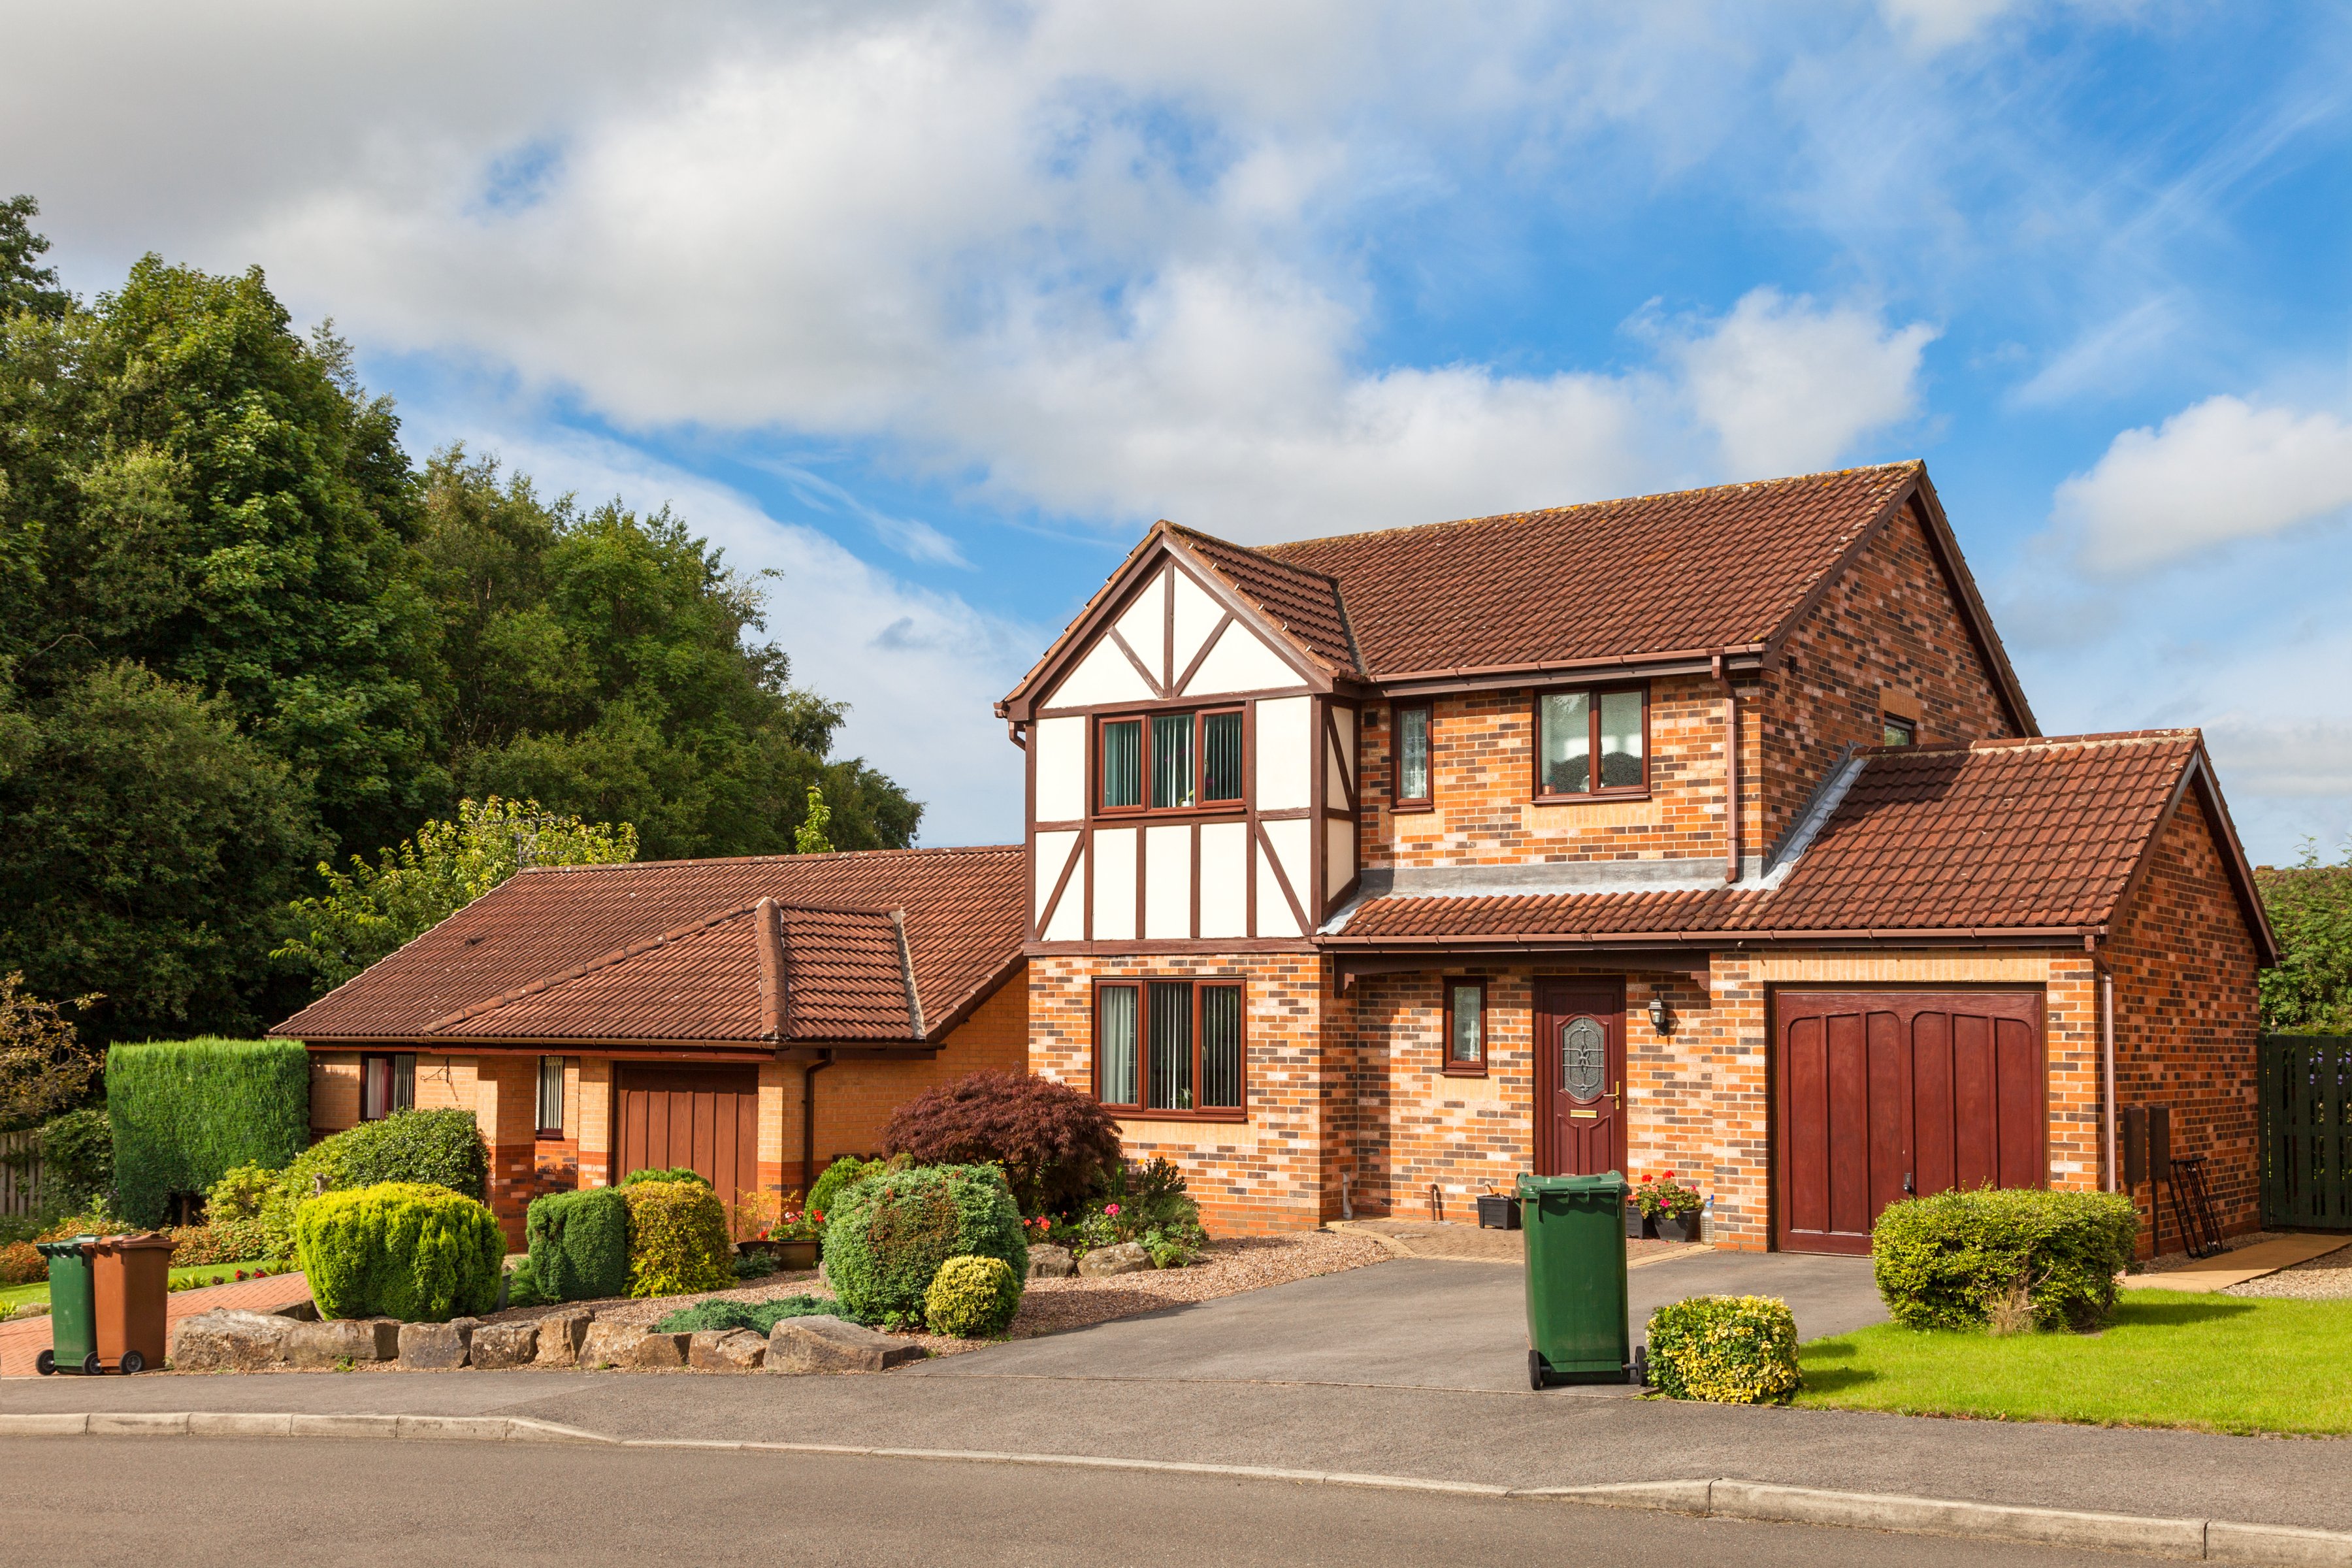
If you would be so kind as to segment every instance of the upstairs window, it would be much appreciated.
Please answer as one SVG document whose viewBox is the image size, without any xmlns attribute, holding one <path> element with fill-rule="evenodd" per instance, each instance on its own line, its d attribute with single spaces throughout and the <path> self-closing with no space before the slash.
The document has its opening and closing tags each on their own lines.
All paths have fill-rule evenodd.
<svg viewBox="0 0 2352 1568">
<path fill-rule="evenodd" d="M 1407 704 L 1395 707 L 1393 805 L 1400 810 L 1431 806 L 1433 795 L 1431 752 L 1433 711 L 1429 704 Z"/>
<path fill-rule="evenodd" d="M 1882 744 L 1889 746 L 1909 746 L 1916 743 L 1917 726 L 1916 720 L 1886 713 L 1882 719 L 1883 736 Z"/>
<path fill-rule="evenodd" d="M 1646 790 L 1646 689 L 1637 688 L 1546 692 L 1537 697 L 1537 796 L 1549 798 L 1641 793 Z"/>
<path fill-rule="evenodd" d="M 1244 792 L 1244 721 L 1241 709 L 1105 719 L 1098 723 L 1099 812 L 1188 810 L 1242 802 Z"/>
<path fill-rule="evenodd" d="M 1139 1115 L 1234 1117 L 1244 1110 L 1244 987 L 1234 983 L 1149 980 L 1099 983 L 1096 993 L 1095 1083 L 1097 1097 L 1106 1108 Z"/>
</svg>

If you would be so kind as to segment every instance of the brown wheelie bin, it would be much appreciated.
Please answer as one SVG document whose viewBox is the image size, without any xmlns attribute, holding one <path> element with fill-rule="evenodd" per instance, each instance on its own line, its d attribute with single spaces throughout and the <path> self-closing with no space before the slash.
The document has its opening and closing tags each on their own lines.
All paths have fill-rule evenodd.
<svg viewBox="0 0 2352 1568">
<path fill-rule="evenodd" d="M 152 1234 L 109 1237 L 90 1246 L 94 1277 L 96 1347 L 101 1364 L 128 1374 L 163 1365 L 166 1354 L 166 1326 L 170 1259 L 174 1245 L 170 1237 Z"/>
</svg>

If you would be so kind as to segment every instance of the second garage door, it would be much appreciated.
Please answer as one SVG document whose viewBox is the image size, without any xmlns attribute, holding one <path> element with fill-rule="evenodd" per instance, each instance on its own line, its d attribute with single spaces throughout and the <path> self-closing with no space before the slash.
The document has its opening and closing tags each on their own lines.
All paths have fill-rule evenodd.
<svg viewBox="0 0 2352 1568">
<path fill-rule="evenodd" d="M 722 1199 L 732 1205 L 743 1192 L 758 1190 L 758 1069 L 751 1067 L 623 1064 L 619 1068 L 616 1097 L 617 1170 L 624 1176 L 633 1170 L 690 1167 L 709 1180 Z"/>
<path fill-rule="evenodd" d="M 1884 1207 L 1907 1194 L 1979 1186 L 2041 1186 L 2046 1183 L 2046 1114 L 2041 996 L 2034 993 L 1782 991 L 1774 995 L 1777 1244 L 1788 1250 L 1867 1254 L 1872 1225 Z"/>
</svg>

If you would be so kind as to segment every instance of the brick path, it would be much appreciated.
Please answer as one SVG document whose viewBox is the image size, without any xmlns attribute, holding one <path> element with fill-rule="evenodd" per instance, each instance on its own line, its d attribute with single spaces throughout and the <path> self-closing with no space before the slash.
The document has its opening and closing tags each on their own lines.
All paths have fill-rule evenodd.
<svg viewBox="0 0 2352 1568">
<path fill-rule="evenodd" d="M 269 1312 L 310 1299 L 306 1277 L 296 1271 L 266 1278 L 176 1292 L 168 1299 L 167 1323 L 219 1308 Z M 0 1324 L 0 1376 L 35 1375 L 37 1353 L 52 1344 L 49 1321 L 46 1316 Z"/>
</svg>

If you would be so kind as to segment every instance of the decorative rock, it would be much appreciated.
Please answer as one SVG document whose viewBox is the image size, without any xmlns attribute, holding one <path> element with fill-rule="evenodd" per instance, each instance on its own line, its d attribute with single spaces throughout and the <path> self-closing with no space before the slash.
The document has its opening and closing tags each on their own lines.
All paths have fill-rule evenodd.
<svg viewBox="0 0 2352 1568">
<path fill-rule="evenodd" d="M 1078 1273 L 1088 1278 L 1105 1278 L 1151 1269 L 1154 1266 L 1149 1254 L 1139 1243 L 1127 1242 L 1090 1250 L 1078 1264 Z"/>
<path fill-rule="evenodd" d="M 646 1332 L 640 1324 L 600 1321 L 590 1323 L 576 1355 L 577 1363 L 583 1368 L 593 1369 L 630 1364 L 637 1342 Z M 541 1360 L 547 1360 L 545 1325 L 542 1321 Z"/>
<path fill-rule="evenodd" d="M 688 1342 L 693 1336 L 688 1333 L 647 1332 L 642 1332 L 623 1364 L 639 1370 L 668 1370 L 685 1367 L 688 1361 Z"/>
<path fill-rule="evenodd" d="M 314 1322 L 320 1321 L 320 1314 L 314 1301 L 307 1299 L 276 1310 L 275 1315 L 294 1321 Z"/>
<path fill-rule="evenodd" d="M 699 1370 L 731 1372 L 757 1370 L 764 1362 L 767 1340 L 751 1331 L 737 1329 L 698 1331 L 691 1334 L 688 1355 L 688 1365 Z"/>
<path fill-rule="evenodd" d="M 579 1363 L 593 1315 L 587 1309 L 575 1309 L 540 1318 L 535 1324 L 538 1330 L 536 1364 L 549 1366 L 570 1366 Z"/>
<path fill-rule="evenodd" d="M 921 1347 L 830 1315 L 780 1319 L 769 1336 L 764 1364 L 768 1372 L 788 1373 L 880 1372 L 926 1355 Z"/>
<path fill-rule="evenodd" d="M 1070 1249 L 1053 1244 L 1038 1244 L 1029 1247 L 1030 1277 L 1034 1279 L 1054 1279 L 1069 1278 L 1077 1271 Z"/>
<path fill-rule="evenodd" d="M 470 1339 L 479 1324 L 476 1318 L 458 1318 L 445 1323 L 403 1323 L 398 1330 L 399 1360 L 404 1367 L 417 1370 L 447 1370 L 464 1366 L 467 1362 Z"/>
<path fill-rule="evenodd" d="M 468 1345 L 471 1365 L 487 1371 L 530 1364 L 538 1353 L 541 1325 L 533 1321 L 484 1325 L 474 1330 Z"/>
<path fill-rule="evenodd" d="M 301 1367 L 333 1367 L 347 1360 L 353 1363 L 391 1361 L 398 1357 L 401 1324 L 391 1319 L 362 1319 L 290 1323 L 284 1339 L 284 1358 L 288 1364 Z"/>
<path fill-rule="evenodd" d="M 173 1369 L 181 1371 L 251 1371 L 276 1364 L 283 1359 L 287 1340 L 296 1325 L 281 1316 L 238 1310 L 220 1310 L 185 1318 L 172 1325 L 168 1355 Z"/>
</svg>

